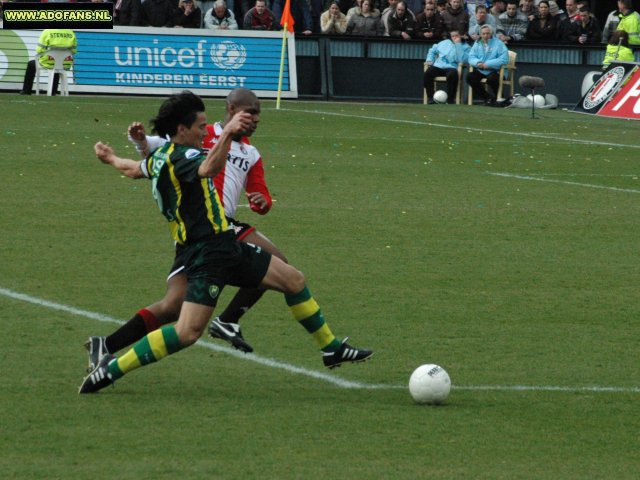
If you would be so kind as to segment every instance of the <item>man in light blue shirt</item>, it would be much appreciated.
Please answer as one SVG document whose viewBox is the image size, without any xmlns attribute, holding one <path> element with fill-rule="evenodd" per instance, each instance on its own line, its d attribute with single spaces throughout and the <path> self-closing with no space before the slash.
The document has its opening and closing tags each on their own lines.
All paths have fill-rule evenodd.
<svg viewBox="0 0 640 480">
<path fill-rule="evenodd" d="M 434 79 L 439 76 L 446 76 L 447 80 L 447 92 L 448 94 L 447 103 L 454 104 L 459 80 L 458 69 L 458 64 L 468 64 L 468 55 L 471 47 L 462 41 L 460 32 L 453 30 L 450 33 L 450 39 L 446 39 L 432 46 L 428 52 L 426 59 L 428 67 L 425 72 L 423 82 L 427 97 L 427 103 L 430 104 L 436 103 L 433 98 L 435 88 L 434 85 Z"/>
<path fill-rule="evenodd" d="M 495 105 L 496 101 L 497 92 L 499 88 L 499 75 L 500 69 L 503 65 L 507 65 L 509 60 L 508 50 L 504 43 L 494 36 L 492 26 L 485 25 L 480 28 L 480 37 L 471 48 L 469 55 L 469 65 L 475 69 L 467 75 L 467 82 L 473 90 L 473 95 L 483 99 L 486 105 Z M 490 90 L 485 90 L 481 82 L 484 78 Z"/>
<path fill-rule="evenodd" d="M 470 21 L 469 25 L 468 36 L 474 41 L 478 40 L 480 36 L 479 33 L 480 28 L 485 25 L 490 25 L 496 34 L 501 28 L 494 16 L 488 13 L 488 9 L 483 5 L 477 5 L 474 15 L 470 16 Z"/>
</svg>

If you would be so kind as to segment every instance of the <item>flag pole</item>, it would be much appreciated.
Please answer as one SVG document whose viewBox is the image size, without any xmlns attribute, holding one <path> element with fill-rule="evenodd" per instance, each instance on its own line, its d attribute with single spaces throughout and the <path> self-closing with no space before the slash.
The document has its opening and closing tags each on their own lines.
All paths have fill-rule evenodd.
<svg viewBox="0 0 640 480">
<path fill-rule="evenodd" d="M 280 104 L 282 88 L 283 78 L 284 69 L 285 55 L 287 44 L 288 21 L 287 23 L 286 21 L 283 30 L 282 44 L 281 53 L 280 68 L 279 75 L 277 96 L 276 109 L 279 110 L 280 108 Z"/>
</svg>

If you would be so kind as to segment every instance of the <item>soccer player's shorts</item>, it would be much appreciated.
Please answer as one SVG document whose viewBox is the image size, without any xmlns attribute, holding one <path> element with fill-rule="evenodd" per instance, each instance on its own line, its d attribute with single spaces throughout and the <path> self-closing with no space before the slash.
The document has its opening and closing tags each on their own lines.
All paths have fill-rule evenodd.
<svg viewBox="0 0 640 480">
<path fill-rule="evenodd" d="M 230 285 L 248 288 L 257 288 L 266 274 L 271 260 L 271 255 L 260 248 L 243 242 L 238 242 L 233 232 L 227 231 L 204 241 L 184 246 L 183 256 L 188 283 L 185 301 L 215 307 L 219 297 L 225 285 Z"/>
<path fill-rule="evenodd" d="M 255 231 L 255 227 L 245 223 L 240 222 L 230 217 L 226 217 L 230 228 L 235 234 L 237 240 L 241 241 L 248 235 L 252 232 Z"/>
<path fill-rule="evenodd" d="M 230 230 L 234 233 L 236 240 L 241 241 L 252 232 L 255 231 L 256 228 L 246 223 L 240 222 L 230 217 L 226 217 Z M 176 252 L 173 264 L 168 275 L 167 280 L 168 281 L 174 276 L 184 271 L 185 267 L 185 263 L 181 253 L 185 246 L 176 243 Z"/>
<path fill-rule="evenodd" d="M 183 272 L 185 268 L 184 253 L 185 245 L 176 244 L 175 255 L 173 264 L 168 275 L 167 280 L 168 281 L 174 276 L 178 274 Z"/>
</svg>

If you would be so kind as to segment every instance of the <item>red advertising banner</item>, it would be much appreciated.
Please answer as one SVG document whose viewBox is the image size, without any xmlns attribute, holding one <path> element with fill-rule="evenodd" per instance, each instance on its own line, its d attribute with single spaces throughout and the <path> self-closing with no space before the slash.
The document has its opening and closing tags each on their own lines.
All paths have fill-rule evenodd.
<svg viewBox="0 0 640 480">
<path fill-rule="evenodd" d="M 627 62 L 612 62 L 604 73 L 596 79 L 591 87 L 578 104 L 574 107 L 574 111 L 602 116 L 623 118 L 640 120 L 640 64 Z"/>
<path fill-rule="evenodd" d="M 640 120 L 640 68 L 636 67 L 634 72 L 628 76 L 626 80 L 597 114 L 602 116 L 626 118 Z"/>
</svg>

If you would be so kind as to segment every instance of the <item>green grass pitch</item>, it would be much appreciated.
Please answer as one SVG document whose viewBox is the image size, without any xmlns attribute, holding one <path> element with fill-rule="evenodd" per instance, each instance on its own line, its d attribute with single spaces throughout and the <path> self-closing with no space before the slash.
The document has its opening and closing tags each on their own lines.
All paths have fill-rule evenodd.
<svg viewBox="0 0 640 480">
<path fill-rule="evenodd" d="M 304 273 L 335 334 L 376 351 L 372 361 L 325 372 L 313 341 L 291 317 L 281 296 L 271 292 L 243 319 L 243 330 L 257 355 L 232 355 L 210 341 L 133 373 L 97 395 L 77 395 L 87 361 L 82 344 L 89 335 L 107 334 L 141 307 L 161 298 L 173 254 L 171 239 L 144 180 L 132 181 L 98 162 L 91 149 L 97 140 L 109 141 L 123 155 L 135 157 L 124 133 L 131 120 L 149 121 L 158 108 L 161 98 L 21 97 L 4 93 L 0 97 L 2 170 L 0 260 L 0 477 L 4 479 L 317 479 L 338 478 L 415 479 L 636 479 L 640 470 L 639 441 L 640 364 L 638 360 L 640 259 L 640 180 L 638 123 L 592 117 L 561 111 L 541 111 L 533 121 L 528 110 L 454 106 L 285 102 L 278 112 L 273 101 L 264 101 L 260 127 L 252 141 L 262 154 L 275 204 L 271 213 L 263 218 L 242 207 L 237 215 L 269 236 Z M 438 363 L 450 373 L 454 387 L 445 406 L 415 406 L 405 388 L 412 370 L 423 363 Z M 207 99 L 209 120 L 222 119 L 223 101 Z M 234 289 L 228 288 L 220 304 L 225 305 Z"/>
</svg>

